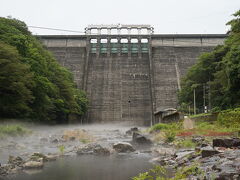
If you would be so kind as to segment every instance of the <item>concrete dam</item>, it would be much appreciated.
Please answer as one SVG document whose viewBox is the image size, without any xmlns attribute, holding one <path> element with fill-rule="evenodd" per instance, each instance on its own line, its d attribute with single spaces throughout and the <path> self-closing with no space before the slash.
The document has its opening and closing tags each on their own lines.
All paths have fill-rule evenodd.
<svg viewBox="0 0 240 180">
<path fill-rule="evenodd" d="M 65 66 L 73 73 L 75 82 L 79 88 L 86 91 L 90 102 L 88 111 L 84 119 L 85 123 L 120 122 L 128 122 L 139 125 L 150 125 L 155 123 L 154 112 L 168 108 L 177 108 L 178 104 L 177 96 L 177 92 L 181 87 L 180 80 L 191 66 L 196 63 L 198 56 L 202 53 L 211 51 L 215 46 L 223 44 L 226 34 L 174 34 L 168 35 L 164 34 L 153 34 L 153 28 L 149 25 L 117 25 L 91 25 L 87 27 L 85 35 L 43 35 L 39 37 L 49 51 L 51 51 L 61 65 Z"/>
</svg>

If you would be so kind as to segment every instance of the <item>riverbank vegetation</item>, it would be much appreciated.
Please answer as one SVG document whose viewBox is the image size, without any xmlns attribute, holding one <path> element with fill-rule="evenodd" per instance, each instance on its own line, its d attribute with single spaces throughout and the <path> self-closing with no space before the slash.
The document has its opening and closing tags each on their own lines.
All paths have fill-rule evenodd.
<svg viewBox="0 0 240 180">
<path fill-rule="evenodd" d="M 0 125 L 0 139 L 4 138 L 8 136 L 20 136 L 31 133 L 31 131 L 25 127 L 21 125 L 15 124 L 13 125 Z"/>
<path fill-rule="evenodd" d="M 137 176 L 132 178 L 132 180 L 179 180 L 186 179 L 190 176 L 195 176 L 199 175 L 204 176 L 204 172 L 198 167 L 198 164 L 193 164 L 193 165 L 180 168 L 173 174 L 175 174 L 173 178 L 168 175 L 173 173 L 174 172 L 169 173 L 166 167 L 160 166 L 156 166 L 148 171 L 148 172 L 141 173 Z"/>
<path fill-rule="evenodd" d="M 54 58 L 30 32 L 29 32 L 25 23 L 16 19 L 4 18 L 0 18 L 0 114 L 1 118 L 27 118 L 35 121 L 60 123 L 67 122 L 69 115 L 72 114 L 79 116 L 83 115 L 87 109 L 87 99 L 84 92 L 76 88 L 72 74 L 66 69 L 58 64 Z"/>
<path fill-rule="evenodd" d="M 186 113 L 193 110 L 194 98 L 194 90 L 196 95 L 196 110 L 198 114 L 204 112 L 204 106 L 208 106 L 208 110 L 215 112 L 221 110 L 236 108 L 240 106 L 240 63 L 240 10 L 234 14 L 234 19 L 227 23 L 231 27 L 227 37 L 223 45 L 218 46 L 211 52 L 202 54 L 196 64 L 190 68 L 186 75 L 183 79 L 181 83 L 182 87 L 179 93 L 180 109 Z"/>
</svg>

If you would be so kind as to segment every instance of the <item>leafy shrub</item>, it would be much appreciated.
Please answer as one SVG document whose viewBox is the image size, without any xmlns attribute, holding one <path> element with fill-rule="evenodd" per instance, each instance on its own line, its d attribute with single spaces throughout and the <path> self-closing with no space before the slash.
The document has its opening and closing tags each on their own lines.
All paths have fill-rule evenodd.
<svg viewBox="0 0 240 180">
<path fill-rule="evenodd" d="M 132 180 L 166 180 L 164 179 L 168 180 L 164 177 L 166 176 L 166 172 L 167 172 L 165 168 L 161 166 L 155 166 L 154 168 L 149 170 L 149 172 L 140 173 L 138 176 L 132 178 Z"/>
<path fill-rule="evenodd" d="M 137 176 L 132 178 L 132 180 L 179 180 L 186 179 L 190 176 L 192 175 L 197 176 L 203 176 L 204 174 L 204 172 L 200 169 L 198 164 L 193 164 L 193 165 L 185 167 L 179 168 L 175 174 L 174 177 L 168 177 L 166 168 L 161 166 L 156 166 L 152 169 L 151 169 L 147 172 L 141 173 Z"/>
<path fill-rule="evenodd" d="M 240 128 L 240 108 L 235 108 L 237 109 L 229 110 L 221 111 L 218 116 L 217 120 L 218 124 L 219 124 L 226 127 L 231 128 L 229 127 L 234 128 Z"/>
<path fill-rule="evenodd" d="M 174 141 L 176 136 L 176 132 L 175 132 L 171 130 L 167 130 L 166 132 L 165 130 L 165 141 L 169 143 Z"/>
</svg>

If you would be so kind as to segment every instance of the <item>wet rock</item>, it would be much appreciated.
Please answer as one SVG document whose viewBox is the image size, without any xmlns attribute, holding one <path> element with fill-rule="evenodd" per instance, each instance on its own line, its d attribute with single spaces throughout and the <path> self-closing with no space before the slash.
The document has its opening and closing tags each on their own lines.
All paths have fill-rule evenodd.
<svg viewBox="0 0 240 180">
<path fill-rule="evenodd" d="M 56 160 L 57 156 L 55 155 L 45 155 L 41 153 L 37 152 L 33 154 L 32 154 L 30 158 L 28 158 L 32 161 L 39 161 L 43 160 L 44 162 Z"/>
<path fill-rule="evenodd" d="M 118 142 L 120 143 L 116 143 L 113 145 L 113 149 L 120 153 L 132 152 L 136 151 L 135 150 L 130 143 L 122 142 Z"/>
<path fill-rule="evenodd" d="M 132 138 L 133 142 L 144 145 L 151 145 L 152 143 L 152 141 L 150 139 L 143 135 L 137 132 L 133 132 L 133 134 Z"/>
<path fill-rule="evenodd" d="M 58 143 L 60 141 L 58 139 L 55 139 L 51 140 L 51 143 Z"/>
<path fill-rule="evenodd" d="M 17 157 L 11 156 L 9 156 L 8 163 L 9 164 L 15 166 L 22 166 L 24 162 L 22 158 L 18 156 Z"/>
<path fill-rule="evenodd" d="M 221 153 L 219 151 L 212 149 L 203 149 L 201 153 L 202 158 L 208 157 Z"/>
<path fill-rule="evenodd" d="M 38 169 L 43 168 L 43 164 L 44 166 L 43 161 L 43 160 L 39 161 L 29 161 L 23 164 L 23 168 L 26 169 Z"/>
<path fill-rule="evenodd" d="M 213 147 L 224 147 L 228 148 L 239 147 L 240 149 L 240 139 L 238 138 L 233 138 L 231 139 L 213 139 Z"/>
<path fill-rule="evenodd" d="M 87 145 L 83 147 L 78 148 L 77 152 L 75 152 L 79 155 L 88 154 L 93 154 L 93 150 L 96 145 L 94 144 L 91 144 Z"/>
<path fill-rule="evenodd" d="M 1 166 L 0 167 L 0 179 L 2 175 L 3 176 L 5 176 L 9 173 L 7 173 L 7 169 L 5 167 Z"/>
<path fill-rule="evenodd" d="M 96 155 L 109 156 L 110 154 L 110 150 L 107 148 L 100 146 L 98 146 L 93 149 L 93 153 Z"/>
<path fill-rule="evenodd" d="M 79 155 L 88 154 L 103 155 L 110 155 L 110 150 L 101 146 L 102 145 L 96 144 L 89 144 L 83 147 L 78 148 L 77 152 L 75 152 Z"/>
<path fill-rule="evenodd" d="M 153 158 L 153 159 L 149 161 L 155 164 L 157 164 L 163 166 L 171 166 L 176 164 L 176 161 L 171 158 L 173 157 L 164 157 L 160 156 L 160 157 Z"/>
<path fill-rule="evenodd" d="M 128 135 L 132 135 L 134 131 L 135 132 L 139 132 L 139 129 L 136 127 L 131 128 L 130 130 L 126 131 L 127 136 Z"/>
<path fill-rule="evenodd" d="M 220 173 L 216 179 L 217 180 L 239 180 L 240 177 L 239 174 L 228 172 L 224 172 Z"/>
<path fill-rule="evenodd" d="M 176 157 L 177 155 L 176 160 L 179 160 L 185 157 L 189 157 L 195 154 L 195 151 L 191 150 L 182 150 L 184 151 L 177 152 L 176 155 Z"/>
<path fill-rule="evenodd" d="M 201 148 L 211 146 L 209 144 L 205 143 L 201 143 L 200 146 Z"/>
<path fill-rule="evenodd" d="M 76 140 L 76 137 L 71 137 L 70 136 L 69 141 L 73 141 Z"/>
<path fill-rule="evenodd" d="M 182 158 L 177 161 L 177 165 L 179 166 L 183 166 L 190 161 L 188 159 L 187 157 L 184 157 Z"/>
<path fill-rule="evenodd" d="M 192 138 L 192 142 L 198 144 L 200 144 L 204 142 L 205 138 L 201 136 L 195 136 Z"/>
<path fill-rule="evenodd" d="M 49 154 L 51 155 L 46 155 L 47 162 L 48 161 L 53 161 L 58 160 L 56 159 L 60 156 L 59 155 L 55 155 Z"/>
<path fill-rule="evenodd" d="M 161 147 L 156 147 L 152 148 L 152 152 L 158 155 L 164 156 L 171 155 L 175 155 L 176 151 L 174 148 L 168 147 L 170 148 L 166 147 L 163 147 L 159 146 Z"/>
</svg>

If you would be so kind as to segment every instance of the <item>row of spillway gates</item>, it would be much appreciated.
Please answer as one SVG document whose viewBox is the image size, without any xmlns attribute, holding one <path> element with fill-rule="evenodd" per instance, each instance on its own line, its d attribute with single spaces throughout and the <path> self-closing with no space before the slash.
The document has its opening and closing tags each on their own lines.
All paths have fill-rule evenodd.
<svg viewBox="0 0 240 180">
<path fill-rule="evenodd" d="M 153 29 L 154 28 L 149 25 L 124 25 L 119 24 L 115 25 L 89 25 L 86 29 L 85 27 L 85 32 L 88 37 L 88 39 L 90 47 L 90 53 L 95 54 L 135 54 L 148 53 L 149 51 L 149 44 L 151 37 L 150 35 L 153 33 Z M 131 34 L 131 33 L 133 29 L 137 30 L 137 33 L 133 34 Z M 113 29 L 114 30 L 118 30 L 116 34 L 112 34 Z M 105 29 L 107 33 L 103 33 L 101 32 Z M 127 30 L 127 33 L 124 33 L 124 30 Z M 95 30 L 96 33 L 92 32 Z"/>
</svg>

